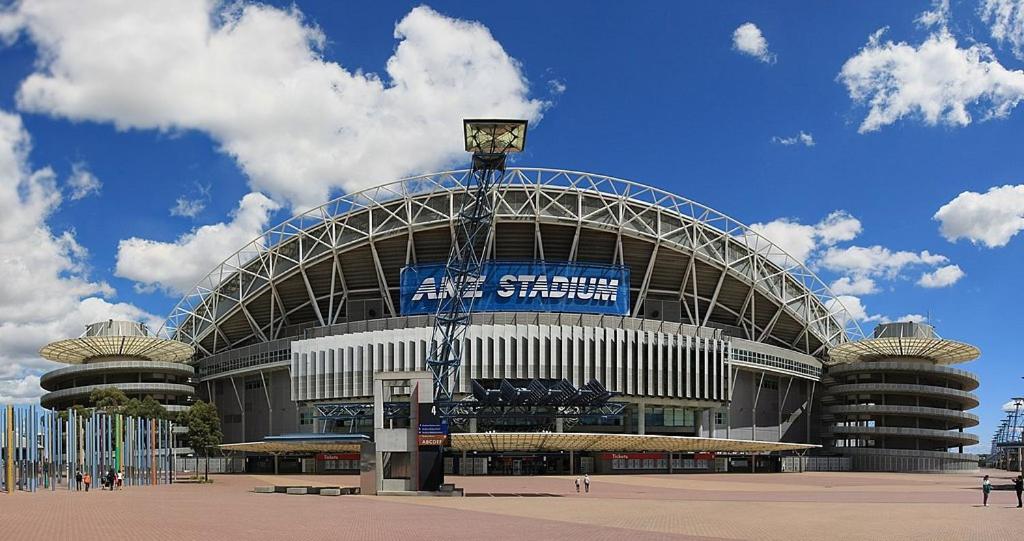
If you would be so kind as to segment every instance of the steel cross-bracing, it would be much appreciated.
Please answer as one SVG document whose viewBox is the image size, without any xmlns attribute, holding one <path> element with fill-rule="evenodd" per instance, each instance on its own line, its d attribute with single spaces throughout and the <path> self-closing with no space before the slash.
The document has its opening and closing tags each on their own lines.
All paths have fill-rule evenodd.
<svg viewBox="0 0 1024 541">
<path fill-rule="evenodd" d="M 446 267 L 432 335 L 431 349 L 426 362 L 434 376 L 434 402 L 452 400 L 462 361 L 462 347 L 482 277 L 481 273 L 493 220 L 494 200 L 494 186 L 505 176 L 505 154 L 474 154 L 471 177 L 474 181 L 467 186 L 455 226 L 455 231 L 450 255 Z"/>
<path fill-rule="evenodd" d="M 828 348 L 865 335 L 841 302 L 811 270 L 764 237 L 729 216 L 678 195 L 630 181 L 589 173 L 550 169 L 508 168 L 492 190 L 493 218 L 498 225 L 523 224 L 535 229 L 535 253 L 549 257 L 556 246 L 545 246 L 544 228 L 559 227 L 569 232 L 564 256 L 576 261 L 585 245 L 580 236 L 598 233 L 612 238 L 607 261 L 622 263 L 639 241 L 657 250 L 632 263 L 637 283 L 630 286 L 633 299 L 679 299 L 682 321 L 698 326 L 711 320 L 735 326 L 745 338 L 820 355 Z M 174 307 L 161 332 L 197 347 L 200 358 L 242 345 L 280 339 L 297 325 L 344 322 L 348 301 L 372 296 L 394 300 L 398 293 L 397 267 L 426 261 L 419 244 L 426 232 L 448 231 L 454 239 L 464 194 L 477 182 L 471 169 L 413 177 L 346 195 L 296 216 L 268 230 L 213 269 Z M 658 272 L 662 269 L 678 270 L 678 279 L 670 285 L 663 279 L 641 282 L 652 259 Z M 500 249 L 493 227 L 484 238 L 488 258 Z M 306 284 L 309 269 L 328 268 L 317 283 Z M 359 274 L 354 274 L 352 255 L 357 250 L 366 250 L 367 261 L 359 260 Z M 379 317 L 399 317 L 391 300 Z M 373 255 L 401 261 L 383 268 Z M 402 240 L 401 254 L 394 253 L 394 240 Z M 677 267 L 664 264 L 675 256 Z M 743 289 L 735 299 L 737 282 Z"/>
</svg>

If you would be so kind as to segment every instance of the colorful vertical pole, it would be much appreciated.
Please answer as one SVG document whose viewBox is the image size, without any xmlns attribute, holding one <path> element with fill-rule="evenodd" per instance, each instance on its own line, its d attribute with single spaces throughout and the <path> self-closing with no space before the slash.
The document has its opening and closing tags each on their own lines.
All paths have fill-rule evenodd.
<svg viewBox="0 0 1024 541">
<path fill-rule="evenodd" d="M 114 460 L 115 466 L 115 471 L 121 471 L 123 456 L 122 420 L 121 415 L 115 414 L 113 419 L 114 423 L 115 451 L 115 456 Z"/>
<path fill-rule="evenodd" d="M 6 441 L 7 445 L 5 467 L 5 484 L 8 494 L 13 493 L 14 481 L 14 406 L 8 405 L 6 409 Z"/>
</svg>

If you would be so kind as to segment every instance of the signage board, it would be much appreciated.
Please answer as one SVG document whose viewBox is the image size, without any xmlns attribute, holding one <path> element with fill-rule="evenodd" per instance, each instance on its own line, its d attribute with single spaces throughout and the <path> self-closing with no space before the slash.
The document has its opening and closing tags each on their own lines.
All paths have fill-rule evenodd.
<svg viewBox="0 0 1024 541">
<path fill-rule="evenodd" d="M 360 453 L 319 453 L 315 456 L 317 461 L 326 461 L 349 460 L 360 460 Z"/>
<path fill-rule="evenodd" d="M 480 312 L 562 312 L 628 315 L 630 272 L 627 266 L 561 262 L 557 263 L 540 261 L 526 262 L 510 262 L 488 261 L 483 264 L 481 272 L 464 296 L 473 299 L 473 310 Z M 401 272 L 400 283 L 401 309 L 402 315 L 435 314 L 440 300 L 454 294 L 445 264 L 425 264 L 405 267 Z"/>
<path fill-rule="evenodd" d="M 441 446 L 446 445 L 448 436 L 443 434 L 419 434 L 417 437 L 417 446 Z"/>
<path fill-rule="evenodd" d="M 642 452 L 638 453 L 600 453 L 599 458 L 603 460 L 629 459 L 646 460 L 657 460 L 666 458 L 666 453 L 646 452 Z"/>
<path fill-rule="evenodd" d="M 446 423 L 432 424 L 421 424 L 418 425 L 418 434 L 425 435 L 448 435 L 448 426 Z"/>
</svg>

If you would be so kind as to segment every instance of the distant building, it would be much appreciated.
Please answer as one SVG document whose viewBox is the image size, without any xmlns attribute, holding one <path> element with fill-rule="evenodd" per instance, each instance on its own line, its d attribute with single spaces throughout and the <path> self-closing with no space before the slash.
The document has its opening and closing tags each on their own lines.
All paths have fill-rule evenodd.
<svg viewBox="0 0 1024 541">
<path fill-rule="evenodd" d="M 822 398 L 824 427 L 822 436 L 827 450 L 852 458 L 854 469 L 874 471 L 938 471 L 977 470 L 979 459 L 977 455 L 964 453 L 964 447 L 977 444 L 980 438 L 964 430 L 979 424 L 978 416 L 967 411 L 979 405 L 978 398 L 970 392 L 980 386 L 975 374 L 950 366 L 975 359 L 981 354 L 975 346 L 938 337 L 932 326 L 919 323 L 893 323 L 878 325 L 871 339 L 842 344 L 830 350 L 831 364 L 826 377 L 826 393 Z"/>
<path fill-rule="evenodd" d="M 45 373 L 40 380 L 40 385 L 48 392 L 39 399 L 42 406 L 53 409 L 64 409 L 76 404 L 90 406 L 89 397 L 95 389 L 111 387 L 121 390 L 130 398 L 152 397 L 170 411 L 179 411 L 187 408 L 195 393 L 193 381 L 194 368 L 187 363 L 195 353 L 193 347 L 178 341 L 152 336 L 144 324 L 135 322 L 110 320 L 89 325 L 82 336 L 48 344 L 40 350 L 40 355 L 49 360 L 70 365 Z"/>
</svg>

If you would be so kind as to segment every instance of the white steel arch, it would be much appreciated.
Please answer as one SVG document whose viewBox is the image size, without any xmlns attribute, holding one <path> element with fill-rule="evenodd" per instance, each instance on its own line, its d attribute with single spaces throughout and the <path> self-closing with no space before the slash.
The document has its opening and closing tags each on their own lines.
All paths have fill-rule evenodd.
<svg viewBox="0 0 1024 541">
<path fill-rule="evenodd" d="M 728 311 L 750 339 L 765 341 L 780 315 L 787 314 L 801 323 L 802 329 L 790 346 L 809 343 L 806 335 L 813 335 L 821 345 L 808 353 L 821 355 L 826 348 L 865 336 L 859 326 L 840 301 L 814 273 L 775 244 L 731 217 L 678 195 L 627 180 L 590 173 L 541 168 L 510 168 L 496 194 L 496 221 L 535 224 L 539 238 L 541 223 L 576 226 L 570 259 L 576 256 L 581 228 L 609 231 L 617 236 L 615 260 L 623 262 L 623 237 L 653 242 L 652 262 L 662 246 L 692 255 L 678 294 L 690 324 L 706 325 L 715 309 Z M 407 233 L 406 263 L 415 263 L 414 231 L 454 226 L 453 217 L 470 175 L 467 169 L 411 177 L 343 196 L 297 215 L 263 233 L 209 272 L 173 309 L 160 332 L 196 346 L 204 356 L 234 346 L 218 323 L 242 313 L 251 328 L 249 340 L 266 341 L 277 338 L 289 312 L 275 285 L 286 277 L 301 276 L 309 299 L 301 307 L 312 307 L 319 325 L 336 323 L 348 291 L 337 253 L 357 245 L 369 245 L 387 314 L 399 315 L 387 291 L 395 287 L 387 282 L 375 242 Z M 711 297 L 687 291 L 687 280 L 697 281 L 694 260 L 714 267 L 722 272 Z M 727 276 L 739 280 L 747 286 L 746 299 L 737 311 L 716 302 Z M 329 292 L 317 295 L 305 273 L 309 266 L 327 261 L 332 263 Z M 247 308 L 247 302 L 270 291 L 270 322 L 258 322 Z M 773 302 L 771 320 L 759 326 L 755 317 L 755 292 Z M 639 308 L 649 291 L 649 278 L 654 265 L 648 265 L 636 304 Z M 199 342 L 212 335 L 221 346 L 207 349 Z M 701 303 L 710 307 L 701 314 Z M 542 244 L 537 255 L 544 258 Z"/>
</svg>

